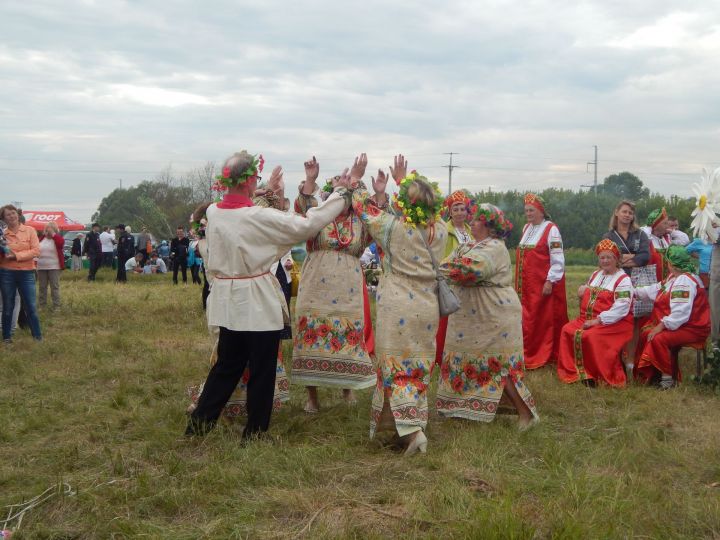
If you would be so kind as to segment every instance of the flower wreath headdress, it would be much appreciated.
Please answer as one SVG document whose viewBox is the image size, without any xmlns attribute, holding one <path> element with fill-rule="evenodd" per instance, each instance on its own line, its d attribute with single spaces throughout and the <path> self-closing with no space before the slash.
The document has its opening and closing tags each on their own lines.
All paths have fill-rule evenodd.
<svg viewBox="0 0 720 540">
<path fill-rule="evenodd" d="M 419 175 L 414 169 L 410 174 L 398 182 L 399 192 L 393 194 L 392 205 L 396 212 L 404 217 L 404 221 L 409 225 L 414 227 L 418 225 L 425 226 L 432 223 L 441 210 L 443 205 L 443 199 L 437 183 L 429 181 L 426 177 Z M 421 181 L 430 187 L 434 193 L 434 204 L 431 206 L 422 201 L 411 198 L 408 193 L 409 187 L 416 181 Z"/>
<path fill-rule="evenodd" d="M 482 203 L 474 202 L 470 213 L 473 219 L 480 221 L 484 225 L 494 231 L 498 238 L 505 240 L 510 236 L 514 225 L 505 216 L 504 212 L 496 206 L 488 203 Z"/>
<path fill-rule="evenodd" d="M 252 155 L 244 150 L 234 155 L 226 161 L 226 165 L 223 168 L 220 175 L 216 176 L 216 181 L 213 187 L 213 191 L 221 191 L 244 183 L 253 178 L 260 179 L 259 175 L 262 171 L 264 166 L 264 159 L 262 155 Z M 227 163 L 231 163 L 233 159 L 237 159 L 242 164 L 248 164 L 245 168 L 238 171 L 237 162 L 231 166 Z"/>
<path fill-rule="evenodd" d="M 322 189 L 322 191 L 323 191 L 329 194 L 333 192 L 334 188 L 333 186 L 333 182 L 334 180 L 338 181 L 341 177 L 338 175 L 334 176 L 336 177 L 328 178 L 326 181 Z"/>
</svg>

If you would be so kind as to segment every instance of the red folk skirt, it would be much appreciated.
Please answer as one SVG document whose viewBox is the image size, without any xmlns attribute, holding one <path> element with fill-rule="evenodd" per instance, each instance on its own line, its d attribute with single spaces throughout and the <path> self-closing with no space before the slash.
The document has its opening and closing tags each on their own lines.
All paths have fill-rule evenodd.
<svg viewBox="0 0 720 540">
<path fill-rule="evenodd" d="M 600 324 L 583 330 L 583 322 L 594 319 L 602 312 L 610 308 L 614 302 L 614 291 L 597 288 L 587 288 L 581 302 L 580 316 L 565 325 L 562 330 L 557 370 L 560 380 L 569 383 L 590 379 L 604 382 L 612 386 L 621 387 L 626 383 L 625 370 L 620 358 L 621 352 L 627 342 L 631 341 L 633 334 L 633 317 L 632 309 L 626 317 L 615 323 L 607 325 Z"/>
<path fill-rule="evenodd" d="M 670 301 L 672 293 L 672 288 L 660 292 L 656 298 L 650 320 L 646 325 L 642 327 L 637 349 L 635 366 L 637 378 L 646 381 L 650 380 L 657 372 L 670 375 L 677 371 L 676 379 L 680 380 L 679 368 L 673 365 L 670 349 L 676 347 L 705 342 L 710 334 L 710 312 L 706 289 L 702 287 L 701 282 L 694 276 L 687 274 L 698 283 L 697 293 L 694 300 L 690 320 L 676 330 L 665 329 L 658 333 L 650 342 L 647 338 L 649 333 L 664 317 L 670 314 Z"/>
<path fill-rule="evenodd" d="M 525 365 L 526 369 L 535 369 L 557 360 L 562 327 L 568 322 L 565 286 L 565 275 L 553 285 L 552 294 L 543 297 L 542 291 L 550 266 L 550 254 L 548 238 L 552 222 L 546 228 L 539 242 L 532 248 L 518 247 L 516 251 L 515 280 L 515 288 L 522 304 L 522 321 Z"/>
</svg>

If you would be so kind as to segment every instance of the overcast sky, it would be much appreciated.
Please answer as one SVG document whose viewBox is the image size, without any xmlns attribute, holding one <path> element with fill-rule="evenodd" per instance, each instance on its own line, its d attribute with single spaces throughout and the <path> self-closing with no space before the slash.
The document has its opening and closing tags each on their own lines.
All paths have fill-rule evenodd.
<svg viewBox="0 0 720 540">
<path fill-rule="evenodd" d="M 86 0 L 8 0 L 0 3 L 0 203 L 19 200 L 27 210 L 58 209 L 87 222 L 102 198 L 121 183 L 125 187 L 153 177 L 169 164 L 179 174 L 244 148 L 264 154 L 268 166 L 283 165 L 291 194 L 302 177 L 302 161 L 314 153 L 321 164 L 321 177 L 333 176 L 363 150 L 369 154 L 370 168 L 386 167 L 395 153 L 404 152 L 412 167 L 447 186 L 447 152 L 459 152 L 452 185 L 472 189 L 542 189 L 550 186 L 576 189 L 593 181 L 585 163 L 593 160 L 593 144 L 599 147 L 598 180 L 624 169 L 636 173 L 652 191 L 688 196 L 703 167 L 720 166 L 720 1 L 623 0 L 536 1 L 295 1 L 268 0 L 215 2 Z"/>
</svg>

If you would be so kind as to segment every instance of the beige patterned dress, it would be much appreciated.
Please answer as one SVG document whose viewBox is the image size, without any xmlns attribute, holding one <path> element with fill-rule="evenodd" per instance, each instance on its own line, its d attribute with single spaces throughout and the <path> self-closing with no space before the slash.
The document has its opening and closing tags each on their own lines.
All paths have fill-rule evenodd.
<svg viewBox="0 0 720 540">
<path fill-rule="evenodd" d="M 321 386 L 356 390 L 374 386 L 376 378 L 373 363 L 365 342 L 364 276 L 359 259 L 370 240 L 361 220 L 352 211 L 340 217 L 320 231 L 318 235 L 307 243 L 308 255 L 303 265 L 295 308 L 295 333 L 293 350 L 292 373 L 293 383 L 309 386 Z M 299 195 L 294 208 L 302 214 L 317 204 L 313 196 Z"/>
<path fill-rule="evenodd" d="M 522 329 L 522 308 L 513 284 L 510 257 L 503 241 L 489 238 L 483 241 L 460 245 L 440 264 L 440 269 L 452 285 L 461 303 L 461 309 L 449 317 L 445 348 L 435 407 L 440 415 L 486 422 L 493 420 L 508 377 L 533 415 L 537 417 L 534 399 L 524 382 L 523 338 Z"/>
<path fill-rule="evenodd" d="M 428 416 L 427 390 L 435 355 L 435 338 L 439 321 L 439 310 L 436 292 L 436 275 L 428 252 L 421 235 L 428 235 L 430 246 L 437 260 L 442 260 L 447 239 L 447 227 L 440 219 L 428 228 L 408 225 L 395 215 L 380 210 L 372 204 L 366 191 L 357 189 L 354 195 L 354 211 L 360 216 L 371 235 L 383 252 L 383 273 L 378 286 L 375 324 L 376 354 L 379 366 L 378 378 L 372 404 L 370 436 L 374 437 L 387 396 L 398 434 L 404 436 L 426 427 Z"/>
</svg>

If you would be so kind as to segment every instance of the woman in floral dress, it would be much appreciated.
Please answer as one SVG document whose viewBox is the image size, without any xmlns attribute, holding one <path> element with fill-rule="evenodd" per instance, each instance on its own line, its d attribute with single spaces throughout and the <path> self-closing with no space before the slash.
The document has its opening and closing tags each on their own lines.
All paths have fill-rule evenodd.
<svg viewBox="0 0 720 540">
<path fill-rule="evenodd" d="M 374 386 L 376 377 L 367 341 L 372 328 L 369 309 L 369 302 L 360 257 L 369 243 L 369 237 L 359 217 L 350 209 L 320 231 L 316 237 L 306 243 L 308 255 L 303 265 L 295 308 L 296 331 L 294 340 L 292 370 L 293 382 L 307 386 L 308 396 L 305 411 L 313 414 L 319 410 L 317 387 L 342 388 L 346 402 L 354 403 L 353 391 Z M 300 187 L 300 193 L 295 203 L 295 211 L 303 215 L 318 203 L 315 195 L 319 166 L 315 157 L 305 163 L 306 179 Z"/>
<path fill-rule="evenodd" d="M 449 316 L 448 329 L 436 403 L 437 412 L 443 416 L 489 422 L 494 419 L 501 397 L 505 394 L 518 413 L 520 425 L 523 429 L 535 422 L 538 417 L 533 397 L 524 382 L 524 372 L 521 306 L 513 285 L 510 258 L 504 240 L 510 233 L 512 225 L 498 208 L 489 204 L 480 204 L 473 208 L 471 227 L 474 241 L 458 246 L 440 265 L 441 271 L 453 286 L 461 305 L 460 310 Z"/>
<path fill-rule="evenodd" d="M 378 380 L 373 397 L 370 432 L 371 438 L 379 428 L 396 430 L 406 447 L 406 455 L 426 450 L 427 440 L 424 433 L 428 417 L 427 391 L 435 354 L 435 340 L 439 319 L 439 308 L 436 293 L 436 275 L 426 242 L 437 260 L 442 259 L 447 239 L 447 228 L 444 222 L 436 218 L 443 202 L 437 186 L 413 171 L 407 176 L 407 163 L 402 155 L 397 155 L 391 172 L 401 191 L 393 195 L 392 207 L 395 213 L 383 212 L 372 203 L 366 190 L 356 189 L 353 195 L 356 215 L 360 216 L 372 237 L 383 251 L 383 274 L 377 292 L 376 319 L 376 354 L 379 366 Z M 373 178 L 373 186 L 380 199 L 384 198 L 387 176 L 379 170 L 377 180 Z M 367 159 L 363 153 L 352 168 L 364 169 Z"/>
</svg>

